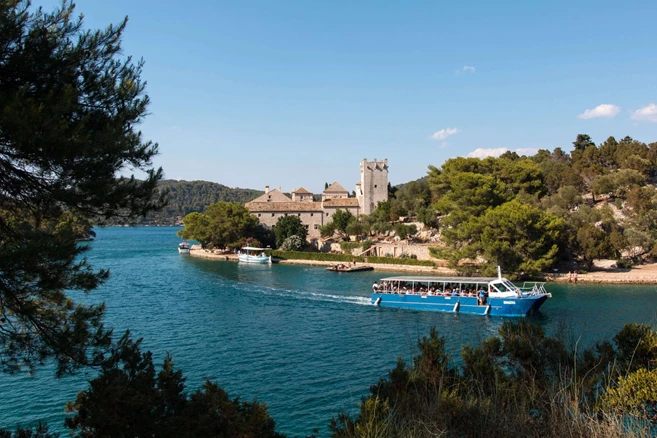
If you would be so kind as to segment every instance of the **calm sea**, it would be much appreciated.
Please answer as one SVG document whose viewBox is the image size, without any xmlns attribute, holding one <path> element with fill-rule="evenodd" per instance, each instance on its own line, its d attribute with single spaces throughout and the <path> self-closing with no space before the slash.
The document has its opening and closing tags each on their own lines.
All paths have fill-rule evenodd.
<svg viewBox="0 0 657 438">
<path fill-rule="evenodd" d="M 105 301 L 107 305 L 106 323 L 119 334 L 128 327 L 135 337 L 144 337 L 143 348 L 152 350 L 159 365 L 167 351 L 172 354 L 175 364 L 185 372 L 188 389 L 197 389 L 206 378 L 216 381 L 233 396 L 265 402 L 276 421 L 278 431 L 295 436 L 304 436 L 317 427 L 324 436 L 330 418 L 342 410 L 356 412 L 360 399 L 376 381 L 394 366 L 398 355 L 408 360 L 415 352 L 417 340 L 435 326 L 446 339 L 451 352 L 456 356 L 463 343 L 473 343 L 495 334 L 503 319 L 484 317 L 377 308 L 369 304 L 370 287 L 374 280 L 389 273 L 330 273 L 319 267 L 283 266 L 247 266 L 231 262 L 207 261 L 177 254 L 177 228 L 101 228 L 88 256 L 94 266 L 111 269 L 111 279 L 91 296 L 91 300 Z M 585 343 L 615 334 L 624 324 L 632 322 L 653 322 L 657 305 L 657 289 L 653 286 L 550 285 L 547 289 L 554 294 L 535 319 L 553 334 L 564 327 L 574 341 Z M 0 375 L 0 428 L 13 428 L 40 420 L 48 422 L 55 431 L 63 432 L 64 404 L 86 387 L 92 373 L 54 380 L 52 369 L 41 368 L 34 377 Z"/>
</svg>

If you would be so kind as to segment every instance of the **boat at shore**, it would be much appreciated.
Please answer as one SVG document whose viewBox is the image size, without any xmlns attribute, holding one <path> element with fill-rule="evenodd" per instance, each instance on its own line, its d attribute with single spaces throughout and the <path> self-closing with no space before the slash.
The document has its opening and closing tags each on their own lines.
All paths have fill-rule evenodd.
<svg viewBox="0 0 657 438">
<path fill-rule="evenodd" d="M 370 271 L 375 269 L 371 266 L 366 265 L 344 264 L 339 264 L 326 268 L 327 271 L 340 272 L 349 272 Z"/>
<path fill-rule="evenodd" d="M 238 254 L 238 261 L 244 263 L 271 264 L 272 260 L 271 256 L 267 256 L 264 252 L 269 248 L 243 247 L 241 251 Z"/>
<path fill-rule="evenodd" d="M 526 282 L 520 288 L 507 279 L 502 277 L 498 267 L 498 277 L 422 277 L 408 276 L 383 278 L 378 284 L 373 285 L 372 304 L 383 307 L 391 307 L 422 310 L 496 316 L 525 316 L 536 312 L 551 295 L 544 288 L 544 282 Z"/>
<path fill-rule="evenodd" d="M 178 252 L 181 254 L 190 254 L 190 249 L 191 249 L 190 245 L 186 242 L 183 242 L 178 245 Z"/>
</svg>

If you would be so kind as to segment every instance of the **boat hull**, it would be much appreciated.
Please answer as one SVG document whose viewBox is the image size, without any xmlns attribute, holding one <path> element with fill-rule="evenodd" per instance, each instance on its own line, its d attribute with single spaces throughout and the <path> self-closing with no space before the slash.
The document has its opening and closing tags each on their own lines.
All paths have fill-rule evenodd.
<svg viewBox="0 0 657 438">
<path fill-rule="evenodd" d="M 239 262 L 244 263 L 264 264 L 268 264 L 272 263 L 271 258 L 270 256 L 256 256 L 244 254 L 239 254 L 238 257 Z"/>
<path fill-rule="evenodd" d="M 178 252 L 181 254 L 190 254 L 190 249 L 188 248 L 178 248 Z"/>
<path fill-rule="evenodd" d="M 477 297 L 450 297 L 408 294 L 372 293 L 372 303 L 384 307 L 390 307 L 429 311 L 497 316 L 524 316 L 536 312 L 547 299 L 548 295 L 531 296 L 520 298 L 488 298 L 485 305 L 478 305 Z"/>
</svg>

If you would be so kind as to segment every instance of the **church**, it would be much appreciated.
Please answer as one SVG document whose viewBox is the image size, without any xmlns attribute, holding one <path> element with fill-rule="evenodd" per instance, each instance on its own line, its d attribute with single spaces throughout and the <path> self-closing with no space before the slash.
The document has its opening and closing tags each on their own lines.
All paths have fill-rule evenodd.
<svg viewBox="0 0 657 438">
<path fill-rule="evenodd" d="M 265 193 L 259 197 L 245 204 L 251 213 L 257 216 L 261 224 L 270 227 L 274 226 L 280 217 L 291 215 L 297 215 L 308 230 L 308 239 L 316 239 L 320 237 L 320 227 L 332 221 L 333 214 L 339 209 L 349 211 L 355 216 L 363 214 L 370 214 L 376 207 L 378 203 L 388 199 L 388 168 L 387 159 L 380 161 L 363 159 L 360 164 L 360 181 L 356 182 L 355 197 L 350 197 L 348 191 L 336 181 L 330 185 L 321 193 L 321 200 L 316 201 L 313 193 L 302 187 L 298 189 L 292 189 L 290 197 L 283 193 L 280 188 L 270 190 L 269 186 L 265 186 Z"/>
</svg>

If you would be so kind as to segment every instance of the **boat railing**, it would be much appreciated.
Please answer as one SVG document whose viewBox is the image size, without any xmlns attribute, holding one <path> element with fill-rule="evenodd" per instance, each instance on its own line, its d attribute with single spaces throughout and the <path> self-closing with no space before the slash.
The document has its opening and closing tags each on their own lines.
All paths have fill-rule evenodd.
<svg viewBox="0 0 657 438">
<path fill-rule="evenodd" d="M 545 282 L 524 282 L 520 290 L 523 295 L 546 295 L 550 294 L 544 289 Z"/>
</svg>

